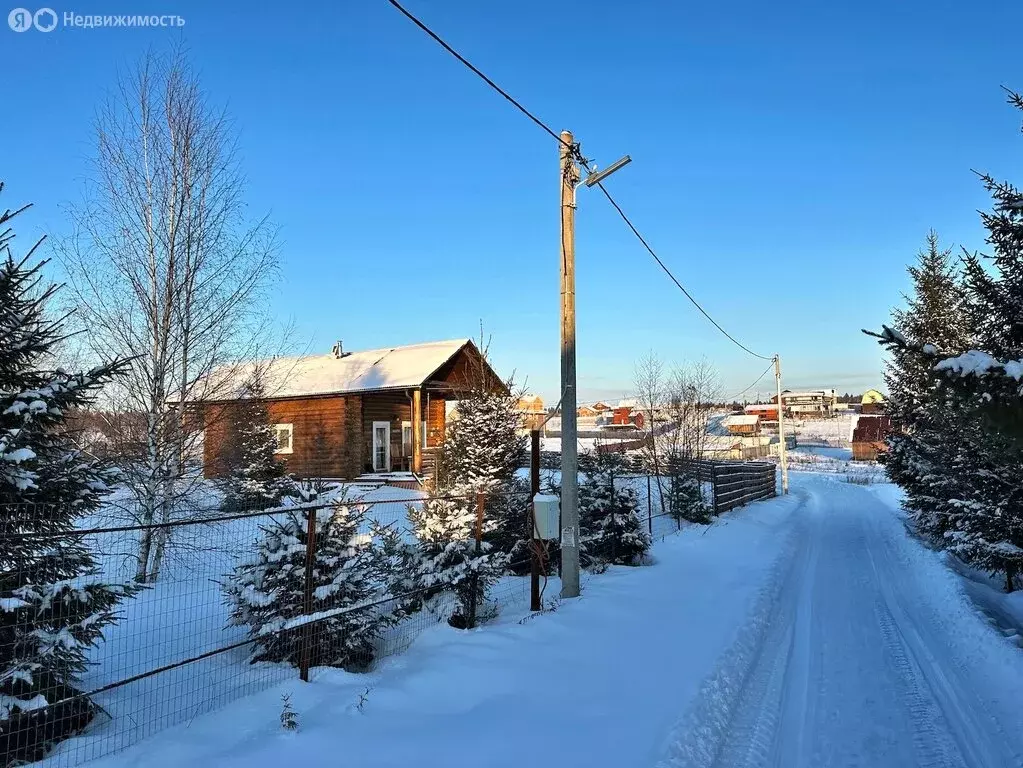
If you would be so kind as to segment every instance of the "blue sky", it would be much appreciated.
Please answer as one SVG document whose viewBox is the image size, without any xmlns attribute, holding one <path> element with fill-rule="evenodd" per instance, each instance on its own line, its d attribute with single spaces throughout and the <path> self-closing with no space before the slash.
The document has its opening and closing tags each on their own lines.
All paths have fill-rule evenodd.
<svg viewBox="0 0 1023 768">
<path fill-rule="evenodd" d="M 880 384 L 879 351 L 858 329 L 879 327 L 907 284 L 904 268 L 933 226 L 946 244 L 983 245 L 977 210 L 988 204 L 971 168 L 1019 179 L 1019 114 L 1006 105 L 1000 85 L 1023 87 L 1018 41 L 1023 5 L 1015 2 L 767 2 L 697 3 L 592 1 L 557 12 L 548 2 L 407 1 L 408 7 L 554 128 L 573 130 L 586 155 L 604 166 L 627 152 L 634 160 L 607 185 L 669 266 L 727 329 L 755 350 L 783 355 L 787 385 L 859 390 Z M 90 171 L 92 114 L 117 75 L 150 47 L 162 50 L 183 37 L 211 100 L 227 107 L 236 123 L 252 216 L 268 213 L 281 228 L 283 275 L 273 310 L 296 321 L 300 343 L 326 352 L 336 337 L 354 349 L 476 334 L 482 318 L 500 371 L 513 370 L 548 400 L 558 392 L 558 146 L 382 0 L 306 4 L 83 1 L 57 14 L 177 13 L 187 20 L 182 30 L 70 29 L 19 34 L 0 27 L 0 64 L 7 76 L 0 175 L 7 183 L 4 206 L 33 200 L 36 209 L 18 225 L 22 237 L 67 230 L 62 207 L 79 196 Z M 651 348 L 668 361 L 709 357 L 730 393 L 746 387 L 764 367 L 716 333 L 657 268 L 599 194 L 580 188 L 577 221 L 579 372 L 581 398 L 616 397 L 629 391 L 634 361 Z"/>
</svg>

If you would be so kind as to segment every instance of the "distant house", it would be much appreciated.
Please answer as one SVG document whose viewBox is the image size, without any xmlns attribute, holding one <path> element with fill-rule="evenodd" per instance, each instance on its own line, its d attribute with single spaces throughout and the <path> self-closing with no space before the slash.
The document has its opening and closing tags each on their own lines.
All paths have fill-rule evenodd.
<svg viewBox="0 0 1023 768">
<path fill-rule="evenodd" d="M 612 410 L 612 407 L 606 403 L 602 401 L 598 401 L 591 406 L 594 410 L 598 414 L 610 411 Z"/>
<path fill-rule="evenodd" d="M 703 440 L 701 447 L 702 458 L 709 460 L 738 460 L 742 458 L 742 437 L 727 435 L 708 435 Z"/>
<path fill-rule="evenodd" d="M 745 411 L 746 415 L 753 415 L 758 416 L 761 421 L 778 421 L 778 406 L 774 403 L 759 404 L 752 404 L 745 406 Z"/>
<path fill-rule="evenodd" d="M 206 477 L 220 476 L 225 470 L 221 457 L 226 425 L 241 402 L 239 394 L 257 366 L 264 372 L 266 401 L 278 440 L 278 453 L 293 474 L 303 477 L 351 479 L 367 472 L 411 471 L 429 479 L 435 472 L 437 453 L 445 434 L 447 403 L 481 382 L 497 391 L 508 392 L 507 387 L 469 339 L 461 339 L 355 352 L 342 352 L 339 342 L 331 354 L 277 359 L 262 364 L 245 365 L 219 372 L 218 396 L 186 405 L 200 416 L 204 429 L 204 462 Z"/>
<path fill-rule="evenodd" d="M 645 421 L 644 414 L 640 411 L 633 410 L 632 406 L 622 406 L 614 408 L 611 424 L 614 427 L 624 427 L 631 426 L 639 429 L 643 428 Z"/>
<path fill-rule="evenodd" d="M 727 416 L 722 423 L 730 435 L 757 435 L 760 431 L 760 415 L 752 414 L 750 415 L 733 415 Z"/>
<path fill-rule="evenodd" d="M 874 414 L 883 412 L 885 403 L 885 396 L 879 391 L 875 389 L 868 389 L 861 398 L 860 413 L 865 414 Z"/>
<path fill-rule="evenodd" d="M 821 418 L 833 416 L 837 402 L 837 394 L 835 389 L 822 389 L 820 390 L 792 391 L 782 391 L 781 396 L 786 414 L 798 418 Z M 772 400 L 777 404 L 777 395 Z"/>
<path fill-rule="evenodd" d="M 540 396 L 524 395 L 516 400 L 515 408 L 522 416 L 521 425 L 523 429 L 528 430 L 541 423 L 546 416 L 546 411 L 543 400 Z"/>
<path fill-rule="evenodd" d="M 515 409 L 524 414 L 534 415 L 539 414 L 545 414 L 546 412 L 543 399 L 539 396 L 525 395 L 516 399 Z"/>
<path fill-rule="evenodd" d="M 879 454 L 887 450 L 886 440 L 893 430 L 891 418 L 887 416 L 875 415 L 860 416 L 857 420 L 851 439 L 853 459 L 859 461 L 876 461 Z"/>
<path fill-rule="evenodd" d="M 582 405 L 577 408 L 577 416 L 581 418 L 593 419 L 599 415 L 600 411 L 589 405 Z"/>
<path fill-rule="evenodd" d="M 748 460 L 762 458 L 777 454 L 776 438 L 768 436 L 736 435 L 707 435 L 704 439 L 701 449 L 703 458 L 710 460 Z"/>
</svg>

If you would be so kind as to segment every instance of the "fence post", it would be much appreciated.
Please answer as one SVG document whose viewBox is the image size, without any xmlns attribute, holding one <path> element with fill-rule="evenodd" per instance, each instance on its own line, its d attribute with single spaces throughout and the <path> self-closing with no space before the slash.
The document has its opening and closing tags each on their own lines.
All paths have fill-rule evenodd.
<svg viewBox="0 0 1023 768">
<path fill-rule="evenodd" d="M 648 532 L 651 538 L 653 534 L 652 527 L 652 505 L 651 482 L 649 473 L 647 473 L 647 490 L 648 524 Z"/>
<path fill-rule="evenodd" d="M 610 485 L 610 508 L 612 524 L 610 529 L 612 534 L 611 539 L 611 562 L 614 563 L 617 557 L 617 545 L 619 534 L 616 527 L 613 523 L 616 516 L 615 513 L 616 508 L 615 501 L 614 476 L 613 472 L 609 475 Z"/>
<path fill-rule="evenodd" d="M 315 561 L 316 527 L 317 509 L 308 509 L 307 514 L 307 534 L 304 585 L 304 614 L 308 617 L 313 611 L 313 574 Z M 312 623 L 306 623 L 302 629 L 302 645 L 300 655 L 300 679 L 305 682 L 309 682 L 309 670 L 311 662 L 312 648 Z"/>
<path fill-rule="evenodd" d="M 482 549 L 482 538 L 484 514 L 484 506 L 485 498 L 483 492 L 476 492 L 476 511 L 475 542 L 474 552 L 476 557 L 480 556 Z M 466 618 L 466 628 L 470 629 L 476 627 L 479 575 L 475 568 L 470 578 L 470 602 L 468 614 Z"/>
<path fill-rule="evenodd" d="M 716 464 L 711 464 L 711 477 L 713 497 L 714 516 L 720 515 L 720 510 L 718 488 L 718 484 L 719 466 Z"/>
<path fill-rule="evenodd" d="M 536 526 L 533 499 L 539 493 L 540 475 L 540 431 L 534 428 L 531 433 L 530 490 L 527 518 L 529 527 L 527 539 L 530 553 L 530 611 L 540 611 L 542 607 L 540 597 L 540 566 L 539 547 L 543 545 L 535 538 Z"/>
</svg>

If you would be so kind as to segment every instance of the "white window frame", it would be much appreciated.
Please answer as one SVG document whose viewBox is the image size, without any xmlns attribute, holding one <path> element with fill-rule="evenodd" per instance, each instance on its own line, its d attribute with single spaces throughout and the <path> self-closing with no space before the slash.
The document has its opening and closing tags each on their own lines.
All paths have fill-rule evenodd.
<svg viewBox="0 0 1023 768">
<path fill-rule="evenodd" d="M 427 431 L 427 426 L 428 422 L 424 419 L 421 423 L 421 448 L 425 450 L 428 446 Z"/>
<path fill-rule="evenodd" d="M 280 446 L 279 442 L 274 451 L 275 454 L 294 454 L 294 431 L 293 424 L 288 423 L 273 424 L 275 440 L 277 442 L 280 431 L 286 430 L 288 434 L 288 446 L 285 448 Z"/>
<path fill-rule="evenodd" d="M 412 428 L 413 426 L 412 421 L 408 420 L 403 420 L 401 423 L 402 437 L 401 444 L 403 457 L 407 458 L 411 457 L 414 447 L 414 437 Z M 406 447 L 405 434 L 407 429 L 409 433 L 408 447 L 409 445 L 409 453 L 405 455 L 405 445 Z"/>
<path fill-rule="evenodd" d="M 390 471 L 392 457 L 391 456 L 391 425 L 389 421 L 372 421 L 371 444 L 371 453 L 373 472 L 386 472 Z M 383 427 L 387 430 L 384 444 L 385 452 L 385 466 L 381 468 L 377 466 L 377 431 L 378 427 Z"/>
</svg>

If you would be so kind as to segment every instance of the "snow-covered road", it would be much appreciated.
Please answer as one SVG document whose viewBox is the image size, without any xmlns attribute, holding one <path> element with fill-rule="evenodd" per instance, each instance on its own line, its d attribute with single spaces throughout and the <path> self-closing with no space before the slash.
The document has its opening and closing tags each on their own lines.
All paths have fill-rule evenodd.
<svg viewBox="0 0 1023 768">
<path fill-rule="evenodd" d="M 173 728 L 96 763 L 117 768 L 198 765 L 277 768 L 281 765 L 423 766 L 509 766 L 547 763 L 565 768 L 739 768 L 754 766 L 781 768 L 1023 768 L 1023 651 L 988 625 L 965 596 L 960 578 L 935 554 L 906 535 L 889 486 L 857 486 L 834 474 L 793 473 L 793 494 L 731 512 L 710 528 L 694 527 L 655 545 L 652 568 L 616 568 L 587 580 L 582 599 L 564 603 L 557 612 L 520 622 L 513 612 L 475 633 L 438 626 L 424 632 L 408 652 L 363 675 L 316 669 L 312 685 L 290 681 Z M 282 734 L 278 720 L 283 692 L 289 693 L 301 726 L 296 734 Z"/>
<path fill-rule="evenodd" d="M 681 724 L 665 765 L 707 765 L 727 768 L 770 766 L 789 768 L 828 766 L 1009 768 L 1023 765 L 1023 742 L 1019 702 L 1023 655 L 984 625 L 963 600 L 955 577 L 914 541 L 908 540 L 900 519 L 871 492 L 859 486 L 807 477 L 794 486 L 804 501 L 791 519 L 793 536 L 787 564 L 777 572 L 777 589 L 765 595 L 748 653 L 725 659 L 715 677 L 732 681 L 729 701 L 719 703 L 720 717 L 708 719 L 699 712 L 708 703 L 698 698 L 693 716 Z M 714 697 L 721 687 L 719 678 L 702 695 Z"/>
</svg>

